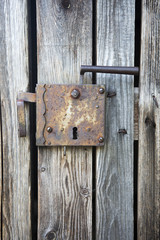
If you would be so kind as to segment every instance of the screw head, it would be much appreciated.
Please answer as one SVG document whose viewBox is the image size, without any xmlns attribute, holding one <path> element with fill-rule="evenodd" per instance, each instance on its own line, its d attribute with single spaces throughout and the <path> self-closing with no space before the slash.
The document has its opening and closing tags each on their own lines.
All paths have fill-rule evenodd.
<svg viewBox="0 0 160 240">
<path fill-rule="evenodd" d="M 103 143 L 104 142 L 104 138 L 102 137 L 99 138 L 99 143 Z"/>
<path fill-rule="evenodd" d="M 73 91 L 72 89 L 71 95 L 74 99 L 78 98 L 80 95 L 80 94 L 79 90 L 75 89 Z"/>
<path fill-rule="evenodd" d="M 41 172 L 44 172 L 46 170 L 43 166 L 41 169 Z"/>
<path fill-rule="evenodd" d="M 99 88 L 99 93 L 102 94 L 103 94 L 105 90 L 103 89 L 105 88 Z"/>
<path fill-rule="evenodd" d="M 51 128 L 53 127 L 47 127 L 47 132 L 50 133 L 51 133 L 53 129 Z"/>
</svg>

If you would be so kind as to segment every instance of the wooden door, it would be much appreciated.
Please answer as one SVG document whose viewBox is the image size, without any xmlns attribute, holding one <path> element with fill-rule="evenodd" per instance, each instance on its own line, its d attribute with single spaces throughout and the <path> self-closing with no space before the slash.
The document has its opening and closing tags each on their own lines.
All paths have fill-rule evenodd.
<svg viewBox="0 0 160 240">
<path fill-rule="evenodd" d="M 0 203 L 1 207 L 0 224 L 1 240 L 15 239 L 52 239 L 85 240 L 89 239 L 106 240 L 159 239 L 160 209 L 160 181 L 159 140 L 160 136 L 159 125 L 159 92 L 159 74 L 160 66 L 159 61 L 160 37 L 160 1 L 103 0 L 8 0 L 0 0 L 0 58 L 0 87 L 0 127 Z M 35 141 L 36 121 L 35 113 L 36 107 L 34 103 L 29 109 L 29 104 L 25 104 L 26 122 L 26 137 L 18 138 L 18 125 L 16 99 L 19 91 L 35 91 L 36 84 L 78 84 L 80 77 L 80 68 L 82 64 L 88 65 L 117 66 L 140 66 L 140 78 L 133 78 L 135 76 L 103 74 L 85 74 L 84 84 L 106 84 L 106 138 L 104 147 L 36 147 Z M 125 130 L 125 134 L 121 133 L 121 129 Z"/>
</svg>

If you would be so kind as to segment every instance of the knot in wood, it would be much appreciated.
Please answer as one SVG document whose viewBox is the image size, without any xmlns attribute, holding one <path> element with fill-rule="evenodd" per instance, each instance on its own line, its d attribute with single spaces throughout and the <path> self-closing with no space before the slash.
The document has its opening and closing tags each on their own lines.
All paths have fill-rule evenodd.
<svg viewBox="0 0 160 240">
<path fill-rule="evenodd" d="M 155 122 L 148 117 L 146 117 L 145 122 L 146 126 L 149 126 L 155 128 L 156 126 Z"/>
<path fill-rule="evenodd" d="M 80 194 L 85 198 L 89 196 L 89 189 L 85 188 L 81 188 L 80 193 Z"/>
<path fill-rule="evenodd" d="M 54 231 L 50 231 L 50 233 L 49 231 L 45 237 L 45 240 L 56 240 L 56 235 Z"/>
<path fill-rule="evenodd" d="M 63 7 L 66 9 L 69 9 L 70 7 L 70 1 L 68 0 L 62 0 L 62 2 L 61 2 Z"/>
</svg>

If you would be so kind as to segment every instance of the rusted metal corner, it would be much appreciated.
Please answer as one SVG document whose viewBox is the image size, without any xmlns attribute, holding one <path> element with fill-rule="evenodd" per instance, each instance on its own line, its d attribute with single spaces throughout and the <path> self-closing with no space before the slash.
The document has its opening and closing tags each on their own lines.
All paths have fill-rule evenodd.
<svg viewBox="0 0 160 240">
<path fill-rule="evenodd" d="M 44 98 L 46 91 L 46 85 L 41 85 L 41 87 L 40 88 L 38 84 L 36 90 L 37 90 L 36 95 L 36 100 L 37 106 L 36 110 L 37 114 L 37 125 L 36 140 L 36 144 L 39 145 L 44 145 L 46 141 L 44 137 L 44 131 L 46 124 L 46 120 L 45 115 L 46 111 L 46 107 L 45 103 Z"/>
<path fill-rule="evenodd" d="M 17 110 L 18 126 L 18 133 L 19 137 L 26 137 L 26 125 L 25 112 L 24 105 L 24 101 L 22 100 L 17 99 Z"/>
</svg>

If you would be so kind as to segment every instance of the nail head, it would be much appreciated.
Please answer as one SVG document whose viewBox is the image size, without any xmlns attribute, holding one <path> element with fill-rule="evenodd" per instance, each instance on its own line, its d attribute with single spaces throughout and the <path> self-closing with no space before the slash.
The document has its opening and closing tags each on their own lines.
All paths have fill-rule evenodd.
<svg viewBox="0 0 160 240">
<path fill-rule="evenodd" d="M 47 132 L 50 133 L 51 133 L 53 129 L 51 128 L 53 127 L 47 127 Z"/>
<path fill-rule="evenodd" d="M 103 143 L 104 142 L 104 138 L 102 137 L 99 138 L 99 143 Z"/>
</svg>

